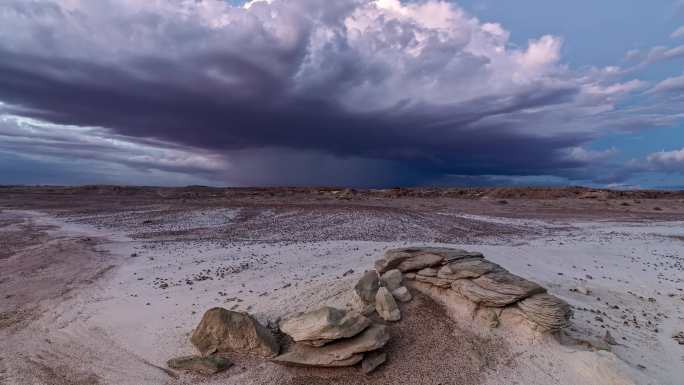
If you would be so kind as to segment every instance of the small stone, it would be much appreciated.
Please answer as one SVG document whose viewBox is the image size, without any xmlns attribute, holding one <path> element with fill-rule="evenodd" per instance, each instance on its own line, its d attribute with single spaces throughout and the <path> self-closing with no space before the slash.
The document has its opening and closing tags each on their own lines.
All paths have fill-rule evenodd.
<svg viewBox="0 0 684 385">
<path fill-rule="evenodd" d="M 388 271 L 383 274 L 380 279 L 383 285 L 391 292 L 400 287 L 403 279 L 401 271 L 397 269 L 393 269 Z"/>
<path fill-rule="evenodd" d="M 167 363 L 168 366 L 173 369 L 185 370 L 207 375 L 218 373 L 232 366 L 232 363 L 221 357 L 212 355 L 207 357 L 195 356 L 187 356 L 170 359 Z"/>
<path fill-rule="evenodd" d="M 368 374 L 372 372 L 386 361 L 387 357 L 387 353 L 379 351 L 371 351 L 373 352 L 366 353 L 362 362 L 361 367 L 363 374 Z"/>
<path fill-rule="evenodd" d="M 578 286 L 576 289 L 577 292 L 584 295 L 589 295 L 592 293 L 591 290 L 583 286 Z"/>
<path fill-rule="evenodd" d="M 392 291 L 392 295 L 393 295 L 395 299 L 399 300 L 401 302 L 407 302 L 411 301 L 412 297 L 412 296 L 407 288 L 402 286 Z"/>
<path fill-rule="evenodd" d="M 394 298 L 390 292 L 384 287 L 380 287 L 376 295 L 375 306 L 376 304 L 376 310 L 380 317 L 387 321 L 397 321 L 401 319 L 401 314 L 397 304 Z"/>
<path fill-rule="evenodd" d="M 605 335 L 603 337 L 603 341 L 610 345 L 616 345 L 618 344 L 614 337 L 613 337 L 609 331 L 606 331 Z"/>
</svg>

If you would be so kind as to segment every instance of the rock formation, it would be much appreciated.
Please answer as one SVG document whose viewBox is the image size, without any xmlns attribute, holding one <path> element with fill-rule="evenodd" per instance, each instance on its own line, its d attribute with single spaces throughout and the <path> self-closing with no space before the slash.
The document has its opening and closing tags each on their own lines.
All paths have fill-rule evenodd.
<svg viewBox="0 0 684 385">
<path fill-rule="evenodd" d="M 393 323 L 403 318 L 397 301 L 407 302 L 413 299 L 408 287 L 417 289 L 429 295 L 438 302 L 456 304 L 470 316 L 469 321 L 476 320 L 490 328 L 496 328 L 507 319 L 517 318 L 532 325 L 534 329 L 544 333 L 556 331 L 568 325 L 571 312 L 569 305 L 562 300 L 549 294 L 539 285 L 509 272 L 500 266 L 485 259 L 481 253 L 438 247 L 413 247 L 388 250 L 382 259 L 375 261 L 376 270 L 365 272 L 353 289 L 363 301 L 365 308 L 374 308 L 380 318 Z M 286 351 L 279 355 L 279 344 L 269 330 L 247 314 L 234 312 L 221 308 L 214 308 L 206 312 L 190 339 L 204 357 L 192 356 L 169 360 L 170 367 L 206 373 L 215 373 L 228 367 L 231 363 L 210 354 L 230 351 L 271 358 L 273 362 L 288 365 L 326 367 L 339 367 L 357 365 L 360 361 L 362 373 L 370 373 L 387 360 L 387 352 L 380 351 L 390 339 L 389 326 L 375 323 L 370 318 L 355 312 L 324 306 L 317 310 L 287 316 L 279 325 L 280 330 L 290 338 L 285 341 Z"/>
<path fill-rule="evenodd" d="M 562 300 L 546 293 L 545 289 L 539 285 L 509 272 L 497 264 L 486 260 L 482 254 L 465 250 L 436 247 L 412 247 L 387 250 L 383 258 L 375 262 L 376 269 L 380 272 L 396 269 L 404 273 L 403 278 L 416 284 L 446 290 L 450 296 L 464 303 L 472 312 L 472 316 L 481 319 L 483 323 L 491 327 L 497 327 L 500 322 L 499 315 L 503 309 L 517 309 L 540 330 L 553 331 L 559 330 L 567 325 L 571 314 L 570 306 Z"/>
</svg>

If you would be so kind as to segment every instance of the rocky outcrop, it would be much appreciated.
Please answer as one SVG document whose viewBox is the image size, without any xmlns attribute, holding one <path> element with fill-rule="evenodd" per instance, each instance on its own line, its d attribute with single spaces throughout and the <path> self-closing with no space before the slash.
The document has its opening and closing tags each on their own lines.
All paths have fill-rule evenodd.
<svg viewBox="0 0 684 385">
<path fill-rule="evenodd" d="M 373 351 L 382 348 L 388 342 L 390 337 L 388 327 L 384 325 L 374 324 L 358 335 L 351 338 L 339 340 L 321 347 L 314 347 L 301 344 L 295 344 L 286 352 L 274 358 L 274 362 L 287 365 L 304 366 L 331 367 L 350 366 L 360 362 L 363 358 L 363 353 Z"/>
<path fill-rule="evenodd" d="M 265 357 L 273 357 L 279 353 L 279 345 L 271 332 L 248 314 L 236 312 L 217 307 L 209 310 L 204 314 L 201 321 L 191 336 L 191 343 L 205 356 L 217 352 L 235 352 Z"/>
<path fill-rule="evenodd" d="M 357 335 L 371 325 L 371 320 L 359 314 L 330 307 L 323 307 L 315 311 L 304 313 L 298 313 L 289 317 L 280 323 L 280 329 L 295 341 L 314 346 L 322 346 L 336 339 L 347 338 Z"/>
<path fill-rule="evenodd" d="M 221 357 L 213 355 L 207 357 L 195 356 L 185 356 L 171 359 L 167 361 L 167 366 L 173 369 L 184 370 L 207 375 L 214 374 L 225 370 L 232 366 L 232 363 Z"/>
<path fill-rule="evenodd" d="M 380 285 L 378 274 L 373 270 L 364 273 L 364 274 L 355 286 L 355 291 L 358 296 L 365 302 L 372 305 L 375 301 L 375 297 L 377 292 Z"/>
<path fill-rule="evenodd" d="M 387 321 L 397 321 L 401 319 L 401 314 L 398 306 L 392 294 L 384 287 L 380 287 L 376 295 L 376 299 L 375 303 L 377 312 L 380 317 Z"/>
<path fill-rule="evenodd" d="M 519 302 L 517 305 L 528 319 L 539 325 L 543 328 L 550 331 L 557 330 L 567 326 L 572 312 L 569 305 L 564 301 L 554 296 L 547 294 L 537 294 Z"/>
<path fill-rule="evenodd" d="M 388 250 L 382 260 L 376 261 L 376 266 L 395 266 L 399 271 L 410 266 L 410 272 L 404 272 L 404 278 L 410 282 L 418 282 L 441 291 L 448 290 L 450 302 L 458 302 L 483 324 L 493 328 L 499 326 L 501 310 L 516 309 L 541 330 L 554 331 L 567 325 L 571 314 L 569 306 L 559 298 L 546 294 L 546 290 L 539 285 L 509 272 L 497 264 L 485 259 L 483 254 L 460 249 L 438 248 L 429 247 L 423 248 L 413 247 Z"/>
</svg>

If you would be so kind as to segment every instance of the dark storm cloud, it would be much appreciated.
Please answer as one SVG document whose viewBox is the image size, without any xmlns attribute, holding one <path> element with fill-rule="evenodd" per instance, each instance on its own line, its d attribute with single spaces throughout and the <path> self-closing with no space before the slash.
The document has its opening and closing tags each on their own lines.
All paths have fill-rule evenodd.
<svg viewBox="0 0 684 385">
<path fill-rule="evenodd" d="M 99 2 L 7 2 L 4 15 L 23 15 L 21 20 L 5 17 L 6 28 L 14 28 L 14 34 L 0 33 L 0 98 L 6 113 L 38 119 L 56 124 L 106 128 L 111 134 L 137 142 L 154 140 L 223 155 L 232 167 L 211 171 L 215 177 L 255 184 L 320 183 L 372 184 L 374 178 L 382 183 L 422 183 L 449 175 L 522 175 L 567 174 L 596 160 L 581 156 L 575 149 L 595 136 L 604 110 L 630 89 L 569 73 L 557 63 L 560 41 L 548 35 L 521 49 L 508 48 L 508 34 L 496 24 L 482 24 L 450 4 L 433 1 L 418 5 L 401 5 L 397 2 L 339 1 L 334 7 L 312 0 L 257 2 L 248 9 L 231 7 L 219 2 L 172 1 L 165 5 L 151 5 L 147 2 L 110 0 Z M 174 171 L 188 172 L 184 163 Z M 54 144 L 68 153 L 67 144 Z"/>
<path fill-rule="evenodd" d="M 516 122 L 481 123 L 482 118 L 565 102 L 575 93 L 576 89 L 533 90 L 523 95 L 482 98 L 464 104 L 440 107 L 425 105 L 358 113 L 350 112 L 326 99 L 326 95 L 286 96 L 287 90 L 275 80 L 271 81 L 255 67 L 231 65 L 231 73 L 246 83 L 248 96 L 232 94 L 231 90 L 213 86 L 210 80 L 198 76 L 178 82 L 178 78 L 196 75 L 181 68 L 172 69 L 166 63 L 163 76 L 155 80 L 134 78 L 130 73 L 153 73 L 161 63 L 130 63 L 124 71 L 81 62 L 13 55 L 5 52 L 0 67 L 0 98 L 8 103 L 31 108 L 33 117 L 61 124 L 110 127 L 119 134 L 137 137 L 153 137 L 197 147 L 215 150 L 275 147 L 320 151 L 337 155 L 412 162 L 435 172 L 485 173 L 500 172 L 527 173 L 570 164 L 554 158 L 553 150 L 574 145 L 582 138 L 557 136 L 542 138 L 515 133 L 506 126 Z M 225 68 L 233 61 L 225 57 L 221 62 Z M 182 83 L 191 84 L 193 89 L 184 88 Z M 64 68 L 68 75 L 54 70 Z"/>
</svg>

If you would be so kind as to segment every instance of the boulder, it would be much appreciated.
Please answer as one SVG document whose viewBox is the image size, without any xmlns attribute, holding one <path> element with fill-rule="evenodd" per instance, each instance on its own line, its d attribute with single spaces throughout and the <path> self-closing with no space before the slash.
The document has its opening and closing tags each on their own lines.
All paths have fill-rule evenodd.
<svg viewBox="0 0 684 385">
<path fill-rule="evenodd" d="M 364 374 L 369 374 L 386 361 L 387 357 L 387 353 L 380 351 L 373 351 L 365 354 L 361 364 L 361 369 Z"/>
<path fill-rule="evenodd" d="M 410 293 L 407 288 L 402 286 L 398 288 L 393 291 L 392 292 L 393 297 L 401 302 L 408 302 L 412 299 L 412 295 Z"/>
<path fill-rule="evenodd" d="M 355 286 L 355 291 L 362 300 L 367 303 L 373 304 L 375 300 L 375 296 L 379 287 L 379 280 L 378 275 L 374 269 L 365 273 L 364 274 Z"/>
<path fill-rule="evenodd" d="M 503 307 L 513 303 L 523 298 L 525 298 L 518 295 L 504 294 L 483 288 L 476 284 L 472 281 L 467 279 L 455 280 L 451 285 L 451 288 L 469 300 L 479 305 L 491 307 Z"/>
<path fill-rule="evenodd" d="M 231 311 L 223 308 L 217 307 L 209 310 L 204 314 L 201 321 L 191 336 L 191 342 L 204 356 L 217 352 L 233 352 L 242 353 L 264 357 L 272 357 L 278 354 L 280 346 L 270 331 L 248 314 Z"/>
<path fill-rule="evenodd" d="M 233 364 L 220 356 L 211 355 L 206 357 L 196 356 L 185 356 L 171 359 L 166 362 L 168 366 L 173 369 L 185 370 L 207 375 L 218 373 L 229 368 Z"/>
<path fill-rule="evenodd" d="M 550 294 L 536 294 L 519 302 L 518 306 L 522 311 L 526 318 L 541 326 L 545 329 L 551 331 L 558 330 L 568 325 L 572 312 L 570 306 L 564 301 Z"/>
<path fill-rule="evenodd" d="M 288 365 L 305 366 L 330 367 L 350 366 L 355 364 L 362 360 L 364 352 L 368 352 L 382 348 L 388 342 L 390 337 L 388 327 L 384 325 L 374 324 L 363 332 L 352 338 L 337 341 L 318 348 L 300 344 L 295 344 L 285 353 L 278 356 L 273 359 L 274 362 Z"/>
<path fill-rule="evenodd" d="M 498 265 L 481 258 L 471 258 L 469 259 L 464 259 L 455 261 L 443 266 L 437 273 L 437 277 L 444 279 L 450 279 L 452 280 L 468 278 L 478 278 L 485 274 L 494 272 L 503 271 L 503 269 Z"/>
<path fill-rule="evenodd" d="M 323 307 L 315 311 L 304 313 L 298 313 L 288 318 L 280 323 L 280 330 L 291 337 L 294 341 L 309 344 L 313 346 L 320 346 L 337 339 L 353 337 L 364 330 L 371 325 L 371 320 L 360 314 L 330 307 Z"/>
<path fill-rule="evenodd" d="M 425 277 L 437 277 L 438 272 L 436 269 L 432 268 L 425 268 L 418 271 L 417 274 Z"/>
<path fill-rule="evenodd" d="M 377 293 L 375 302 L 376 306 L 376 310 L 380 317 L 387 321 L 397 321 L 401 319 L 401 314 L 397 304 L 392 294 L 384 287 L 380 287 Z"/>
<path fill-rule="evenodd" d="M 392 291 L 400 287 L 403 279 L 401 271 L 397 269 L 393 269 L 386 272 L 381 276 L 380 280 L 385 287 L 390 291 Z"/>
<path fill-rule="evenodd" d="M 522 299 L 532 295 L 547 292 L 544 288 L 535 283 L 506 271 L 488 273 L 472 281 L 482 288 L 503 294 L 516 296 Z"/>
</svg>

